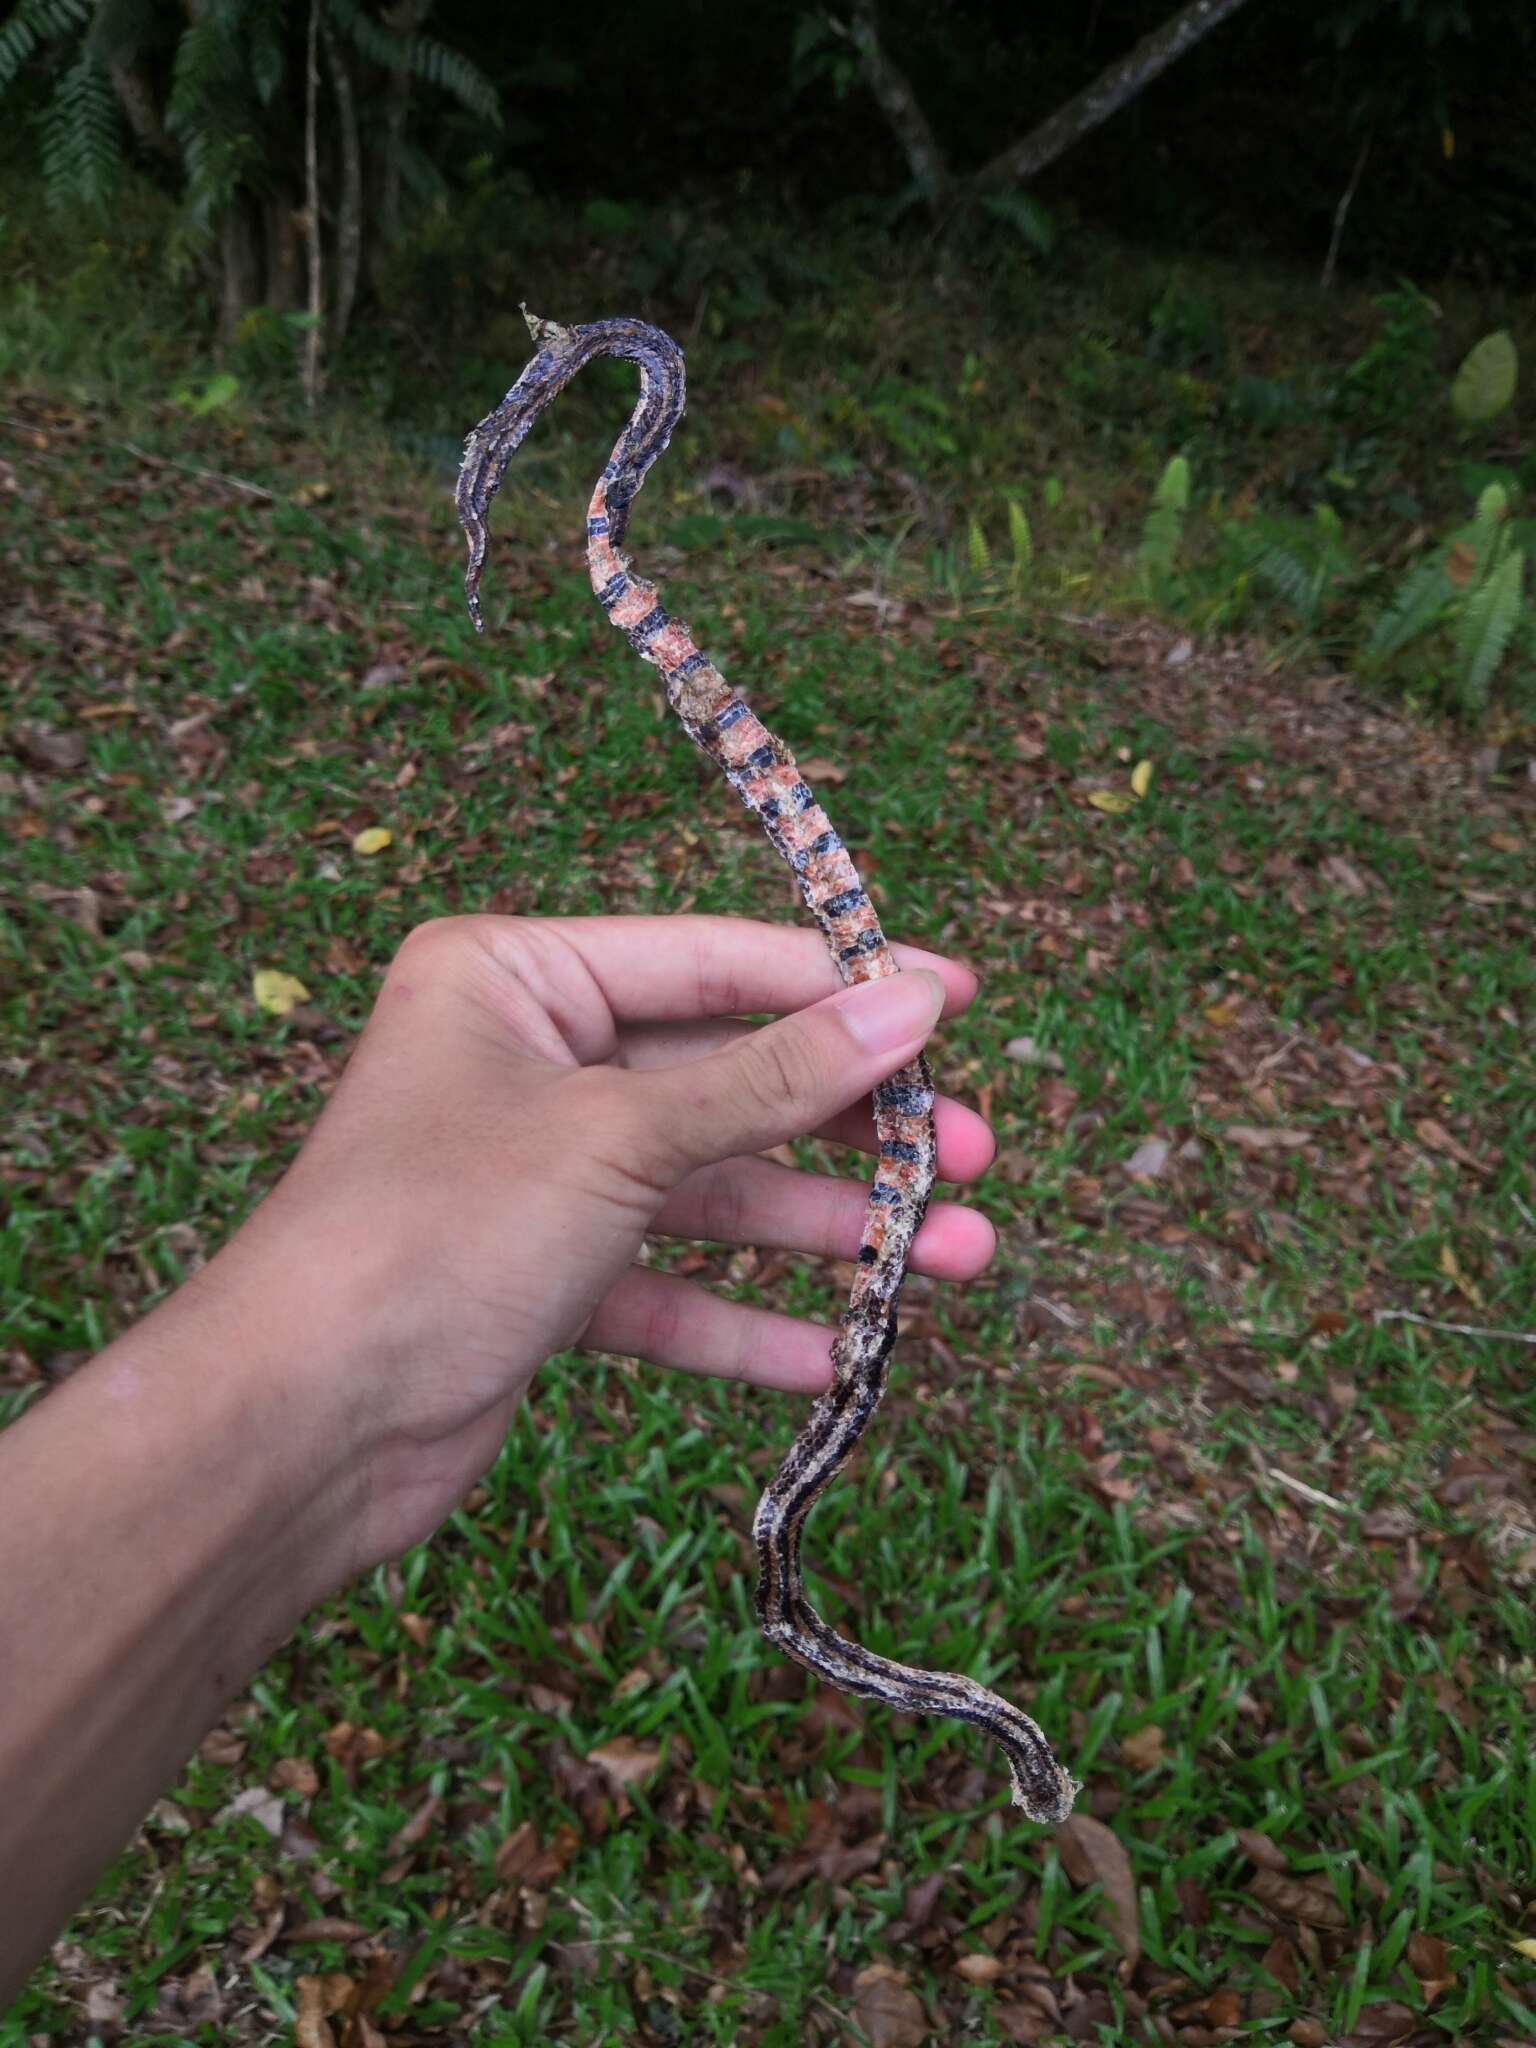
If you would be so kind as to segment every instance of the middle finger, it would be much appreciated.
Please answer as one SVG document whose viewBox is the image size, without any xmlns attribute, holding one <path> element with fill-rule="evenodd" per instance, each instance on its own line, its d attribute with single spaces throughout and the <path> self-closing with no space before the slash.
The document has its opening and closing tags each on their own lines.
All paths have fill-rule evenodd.
<svg viewBox="0 0 1536 2048">
<path fill-rule="evenodd" d="M 861 1240 L 868 1190 L 861 1181 L 801 1172 L 763 1157 L 738 1157 L 696 1170 L 673 1190 L 652 1222 L 653 1233 L 734 1245 L 754 1245 L 846 1260 L 855 1259 Z M 909 1269 L 942 1279 L 971 1280 L 985 1268 L 997 1247 L 996 1230 L 981 1212 L 945 1201 L 931 1204 L 909 1250 Z"/>
</svg>

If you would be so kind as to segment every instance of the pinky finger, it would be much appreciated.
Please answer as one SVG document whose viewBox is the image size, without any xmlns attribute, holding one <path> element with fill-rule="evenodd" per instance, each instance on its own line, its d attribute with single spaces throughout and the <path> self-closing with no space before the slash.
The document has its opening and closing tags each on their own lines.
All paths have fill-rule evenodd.
<svg viewBox="0 0 1536 2048">
<path fill-rule="evenodd" d="M 630 1267 L 600 1303 L 580 1339 L 579 1348 L 638 1358 L 668 1368 L 811 1396 L 824 1392 L 831 1380 L 830 1348 L 834 1331 L 803 1320 L 726 1301 L 685 1279 L 637 1265 Z"/>
</svg>

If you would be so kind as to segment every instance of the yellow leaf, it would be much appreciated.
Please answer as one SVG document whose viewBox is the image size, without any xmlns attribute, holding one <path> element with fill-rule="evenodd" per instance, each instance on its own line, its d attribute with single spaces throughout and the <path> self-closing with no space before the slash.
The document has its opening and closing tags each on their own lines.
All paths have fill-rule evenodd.
<svg viewBox="0 0 1536 2048">
<path fill-rule="evenodd" d="M 1239 1011 L 1235 1005 L 1224 1003 L 1219 1003 L 1205 1008 L 1203 1013 L 1206 1019 L 1214 1028 L 1224 1030 L 1232 1027 L 1238 1021 Z"/>
<path fill-rule="evenodd" d="M 1448 1242 L 1441 1247 L 1439 1265 L 1442 1273 L 1474 1306 L 1481 1308 L 1485 1305 L 1477 1286 L 1461 1267 L 1454 1249 Z"/>
<path fill-rule="evenodd" d="M 361 831 L 354 837 L 352 844 L 353 852 L 363 856 L 373 856 L 388 847 L 392 842 L 392 834 L 387 828 L 373 827 Z"/>
<path fill-rule="evenodd" d="M 1124 793 L 1098 790 L 1089 792 L 1087 800 L 1089 804 L 1103 812 L 1114 815 L 1125 813 L 1132 808 L 1135 798 Z"/>
<path fill-rule="evenodd" d="M 1131 788 L 1138 799 L 1146 796 L 1152 780 L 1153 772 L 1153 763 L 1144 759 L 1137 764 L 1130 778 Z"/>
<path fill-rule="evenodd" d="M 268 969 L 255 972 L 252 984 L 253 998 L 260 1009 L 277 1017 L 287 1015 L 299 1004 L 308 1001 L 310 992 L 298 978 L 279 970 Z"/>
<path fill-rule="evenodd" d="M 1455 145 L 1454 131 L 1447 125 L 1442 130 L 1442 148 L 1444 157 L 1449 161 L 1454 157 Z"/>
<path fill-rule="evenodd" d="M 1536 1960 L 1536 1938 L 1528 1937 L 1512 1941 L 1508 1944 L 1513 1951 L 1530 1960 Z"/>
</svg>

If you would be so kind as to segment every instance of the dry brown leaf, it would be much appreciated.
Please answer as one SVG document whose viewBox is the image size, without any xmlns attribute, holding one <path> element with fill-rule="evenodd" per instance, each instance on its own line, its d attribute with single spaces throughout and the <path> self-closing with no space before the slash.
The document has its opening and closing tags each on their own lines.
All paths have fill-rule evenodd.
<svg viewBox="0 0 1536 2048">
<path fill-rule="evenodd" d="M 1141 1143 L 1126 1162 L 1123 1169 L 1129 1178 L 1151 1182 L 1159 1178 L 1165 1170 L 1170 1153 L 1169 1142 L 1160 1138 L 1150 1138 Z"/>
<path fill-rule="evenodd" d="M 300 1975 L 295 1981 L 297 2008 L 295 2023 L 295 2048 L 336 2048 L 335 2036 L 328 2022 L 330 2016 L 341 2010 L 350 1997 L 353 1989 L 351 1980 L 344 1973 L 333 1972 L 320 1975 Z"/>
<path fill-rule="evenodd" d="M 921 2002 L 908 1987 L 904 1974 L 883 1963 L 874 1963 L 858 1973 L 854 1983 L 852 2016 L 874 2048 L 924 2048 L 931 2035 Z"/>
<path fill-rule="evenodd" d="M 1102 1887 L 1111 1932 L 1126 1957 L 1133 1962 L 1139 1957 L 1139 1921 L 1134 1880 L 1129 1855 L 1124 1845 L 1106 1825 L 1090 1815 L 1078 1813 L 1054 1831 L 1062 1863 L 1072 1881 L 1080 1886 L 1097 1881 Z"/>
<path fill-rule="evenodd" d="M 275 1791 L 293 1789 L 305 1798 L 314 1797 L 320 1788 L 318 1774 L 313 1764 L 301 1757 L 283 1757 L 275 1763 L 268 1775 L 268 1786 Z"/>
<path fill-rule="evenodd" d="M 1309 1143 L 1311 1134 L 1304 1130 L 1276 1127 L 1257 1127 L 1235 1124 L 1227 1127 L 1221 1134 L 1230 1142 L 1247 1151 L 1260 1152 L 1278 1149 L 1297 1149 Z"/>
<path fill-rule="evenodd" d="M 966 1982 L 977 1985 L 985 1985 L 993 1982 L 1002 1974 L 1003 1964 L 997 1956 L 981 1952 L 975 1952 L 958 1957 L 954 1964 L 955 1970 Z"/>
<path fill-rule="evenodd" d="M 1135 1770 L 1154 1768 L 1164 1760 L 1164 1730 L 1158 1724 L 1149 1724 L 1122 1739 L 1119 1745 L 1121 1759 Z"/>
<path fill-rule="evenodd" d="M 1362 2009 L 1348 2038 L 1352 2048 L 1376 2048 L 1403 2040 L 1414 2033 L 1417 2027 L 1417 2018 L 1411 2008 L 1398 2001 L 1384 2001 L 1366 2006 Z"/>
<path fill-rule="evenodd" d="M 85 764 L 87 752 L 85 739 L 79 732 L 60 730 L 39 722 L 23 723 L 14 726 L 10 734 L 11 747 L 31 767 L 63 773 L 74 772 Z"/>
<path fill-rule="evenodd" d="M 838 784 L 845 780 L 848 772 L 845 767 L 823 757 L 811 757 L 797 763 L 801 775 L 808 782 L 827 782 Z"/>
<path fill-rule="evenodd" d="M 1415 1121 L 1414 1130 L 1424 1144 L 1432 1150 L 1452 1158 L 1476 1173 L 1485 1174 L 1489 1169 L 1435 1119 L 1426 1117 Z"/>
<path fill-rule="evenodd" d="M 495 1874 L 500 1883 L 515 1882 L 531 1889 L 544 1887 L 563 1869 L 578 1845 L 579 1835 L 570 1824 L 559 1824 L 547 1845 L 542 1845 L 533 1823 L 524 1820 L 501 1844 L 495 1857 Z"/>
<path fill-rule="evenodd" d="M 364 1925 L 353 1920 L 332 1916 L 319 1916 L 288 1929 L 282 1937 L 287 1943 L 300 1943 L 328 1940 L 349 1941 L 366 1937 L 368 1930 Z"/>
<path fill-rule="evenodd" d="M 587 1761 L 603 1770 L 614 1783 L 625 1788 L 643 1783 L 657 1768 L 661 1759 L 660 1749 L 642 1747 L 630 1736 L 619 1736 L 609 1743 L 588 1752 Z"/>
<path fill-rule="evenodd" d="M 275 1794 L 260 1786 L 246 1788 L 215 1815 L 215 1825 L 248 1815 L 274 1839 L 282 1834 L 285 1816 L 284 1804 Z"/>
<path fill-rule="evenodd" d="M 386 1853 L 395 1859 L 404 1855 L 418 1844 L 437 1820 L 445 1803 L 441 1795 L 432 1794 L 422 1801 L 389 1843 Z"/>
<path fill-rule="evenodd" d="M 1249 1889 L 1256 1900 L 1274 1913 L 1309 1926 L 1343 1932 L 1350 1926 L 1349 1918 L 1330 1890 L 1320 1885 L 1291 1878 L 1271 1869 L 1259 1869 L 1251 1881 Z"/>
<path fill-rule="evenodd" d="M 1234 1831 L 1239 1846 L 1256 1868 L 1284 1873 L 1288 1867 L 1288 1857 L 1271 1837 L 1253 1830 L 1238 1828 Z"/>
</svg>

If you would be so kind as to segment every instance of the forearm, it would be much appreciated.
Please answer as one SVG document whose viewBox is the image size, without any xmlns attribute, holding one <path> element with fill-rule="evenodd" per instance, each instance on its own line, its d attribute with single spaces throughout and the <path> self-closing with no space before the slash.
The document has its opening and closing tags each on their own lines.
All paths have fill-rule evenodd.
<svg viewBox="0 0 1536 2048">
<path fill-rule="evenodd" d="M 230 1698 L 311 1607 L 345 1577 L 351 1494 L 293 1389 L 302 1383 L 280 1334 L 289 1324 L 274 1302 L 255 1312 L 217 1263 L 0 1437 L 0 1855 L 0 2010 Z"/>
</svg>

